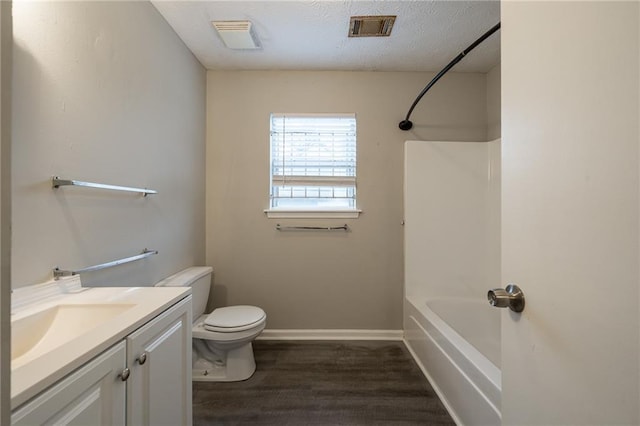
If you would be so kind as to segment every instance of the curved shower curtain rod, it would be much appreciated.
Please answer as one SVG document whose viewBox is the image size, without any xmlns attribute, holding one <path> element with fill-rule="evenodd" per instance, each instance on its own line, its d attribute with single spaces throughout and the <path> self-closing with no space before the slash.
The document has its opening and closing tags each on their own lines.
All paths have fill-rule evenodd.
<svg viewBox="0 0 640 426">
<path fill-rule="evenodd" d="M 500 28 L 500 22 L 497 24 L 484 34 L 452 60 L 449 64 L 436 75 L 427 85 L 416 98 L 410 108 L 404 120 L 400 122 L 398 126 L 402 130 L 406 131 L 412 128 L 413 124 L 409 119 L 412 112 L 421 99 L 434 84 L 456 64 L 466 55 Z"/>
</svg>

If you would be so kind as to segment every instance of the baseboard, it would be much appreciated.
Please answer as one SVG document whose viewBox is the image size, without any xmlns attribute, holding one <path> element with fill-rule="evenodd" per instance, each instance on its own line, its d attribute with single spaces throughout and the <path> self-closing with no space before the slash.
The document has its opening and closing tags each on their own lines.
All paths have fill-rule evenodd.
<svg viewBox="0 0 640 426">
<path fill-rule="evenodd" d="M 378 340 L 399 341 L 403 341 L 403 330 L 361 330 L 339 329 L 265 329 L 256 340 Z"/>
</svg>

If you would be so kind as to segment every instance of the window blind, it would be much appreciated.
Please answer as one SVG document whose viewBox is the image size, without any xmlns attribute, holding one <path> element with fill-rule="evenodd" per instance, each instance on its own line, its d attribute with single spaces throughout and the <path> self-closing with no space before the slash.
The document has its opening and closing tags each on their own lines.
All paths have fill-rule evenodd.
<svg viewBox="0 0 640 426">
<path fill-rule="evenodd" d="M 356 184 L 356 125 L 355 114 L 324 115 L 288 114 L 271 114 L 271 207 L 355 208 Z"/>
</svg>

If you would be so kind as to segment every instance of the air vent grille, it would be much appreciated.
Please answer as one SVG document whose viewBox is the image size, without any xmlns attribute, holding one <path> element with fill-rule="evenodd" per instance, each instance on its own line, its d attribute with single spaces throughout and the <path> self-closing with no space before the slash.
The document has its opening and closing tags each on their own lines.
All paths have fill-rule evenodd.
<svg viewBox="0 0 640 426">
<path fill-rule="evenodd" d="M 259 49 L 261 46 L 260 41 L 254 30 L 251 21 L 213 21 L 212 23 L 225 45 L 231 49 Z"/>
<path fill-rule="evenodd" d="M 251 27 L 251 21 L 214 21 L 213 24 L 216 30 L 221 31 L 250 31 Z"/>
<path fill-rule="evenodd" d="M 385 37 L 390 35 L 396 18 L 396 16 L 387 15 L 385 16 L 352 16 L 350 20 L 349 37 Z"/>
</svg>

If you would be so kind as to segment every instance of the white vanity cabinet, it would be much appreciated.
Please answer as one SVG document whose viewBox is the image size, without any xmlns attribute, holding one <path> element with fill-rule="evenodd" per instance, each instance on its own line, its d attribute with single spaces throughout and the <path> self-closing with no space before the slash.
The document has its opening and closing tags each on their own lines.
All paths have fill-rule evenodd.
<svg viewBox="0 0 640 426">
<path fill-rule="evenodd" d="M 191 347 L 192 343 L 191 332 L 191 295 L 127 337 L 127 363 L 130 367 L 131 373 L 127 382 L 127 425 L 170 425 L 192 425 L 192 385 L 191 376 L 192 372 Z"/>
<path fill-rule="evenodd" d="M 124 333 L 117 343 L 91 360 L 24 403 L 12 412 L 12 425 L 150 425 L 190 426 L 192 422 L 191 373 L 191 295 L 171 306 L 155 317 L 128 334 Z"/>
<path fill-rule="evenodd" d="M 125 369 L 126 357 L 126 342 L 120 342 L 51 387 L 12 413 L 12 425 L 38 425 L 51 424 L 74 425 L 125 425 L 125 411 L 126 383 L 118 376 Z"/>
</svg>

